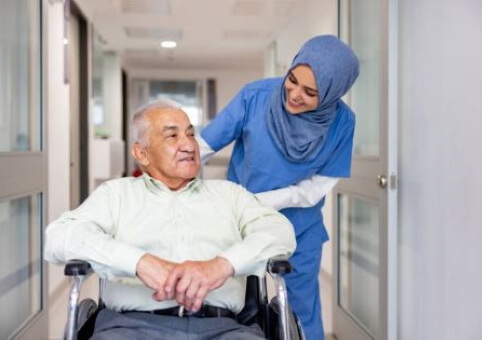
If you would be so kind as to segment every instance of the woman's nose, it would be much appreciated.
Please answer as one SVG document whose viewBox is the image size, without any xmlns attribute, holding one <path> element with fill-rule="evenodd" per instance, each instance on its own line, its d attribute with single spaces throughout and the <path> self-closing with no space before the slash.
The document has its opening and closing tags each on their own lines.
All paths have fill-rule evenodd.
<svg viewBox="0 0 482 340">
<path fill-rule="evenodd" d="M 291 99 L 300 99 L 301 97 L 302 91 L 301 87 L 297 86 L 296 86 L 290 91 L 290 95 Z"/>
</svg>

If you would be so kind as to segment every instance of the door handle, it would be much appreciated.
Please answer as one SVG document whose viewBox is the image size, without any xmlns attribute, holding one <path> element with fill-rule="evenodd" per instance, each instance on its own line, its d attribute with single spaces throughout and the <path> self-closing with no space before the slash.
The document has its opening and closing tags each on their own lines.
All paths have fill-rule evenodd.
<svg viewBox="0 0 482 340">
<path fill-rule="evenodd" d="M 377 178 L 377 183 L 379 187 L 383 189 L 384 188 L 386 188 L 387 184 L 387 179 L 386 177 L 382 175 L 378 175 Z"/>
</svg>

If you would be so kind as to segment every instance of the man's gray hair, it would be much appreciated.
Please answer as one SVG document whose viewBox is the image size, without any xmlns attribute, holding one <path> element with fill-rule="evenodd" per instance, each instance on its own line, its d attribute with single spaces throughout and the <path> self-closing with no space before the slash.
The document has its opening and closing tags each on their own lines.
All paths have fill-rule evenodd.
<svg viewBox="0 0 482 340">
<path fill-rule="evenodd" d="M 130 127 L 131 129 L 130 134 L 130 138 L 132 143 L 138 143 L 144 146 L 149 146 L 149 133 L 150 123 L 146 116 L 147 112 L 152 110 L 165 109 L 169 109 L 182 110 L 180 104 L 174 101 L 169 99 L 164 98 L 162 99 L 156 100 L 148 103 L 140 107 L 134 114 L 131 121 Z"/>
</svg>

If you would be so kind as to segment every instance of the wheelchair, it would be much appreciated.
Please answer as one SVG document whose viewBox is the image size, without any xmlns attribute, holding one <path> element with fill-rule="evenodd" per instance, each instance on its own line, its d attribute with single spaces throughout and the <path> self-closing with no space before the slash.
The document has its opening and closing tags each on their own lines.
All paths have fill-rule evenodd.
<svg viewBox="0 0 482 340">
<path fill-rule="evenodd" d="M 265 334 L 267 340 L 306 340 L 300 322 L 288 305 L 287 292 L 283 274 L 291 273 L 292 267 L 289 261 L 284 258 L 273 258 L 268 261 L 267 272 L 273 280 L 276 295 L 272 298 L 268 298 L 268 286 L 266 277 L 248 276 L 247 279 L 245 305 L 243 309 L 236 317 L 238 322 L 245 325 L 251 325 L 258 323 Z M 89 298 L 79 302 L 79 298 L 82 282 L 92 274 L 93 270 L 88 262 L 79 260 L 71 260 L 65 265 L 64 274 L 73 278 L 69 296 L 68 307 L 68 316 L 64 340 L 85 340 L 90 338 L 93 333 L 96 317 L 99 311 L 106 306 L 102 303 L 102 296 L 104 283 L 101 278 L 100 283 L 99 298 L 97 302 Z"/>
</svg>

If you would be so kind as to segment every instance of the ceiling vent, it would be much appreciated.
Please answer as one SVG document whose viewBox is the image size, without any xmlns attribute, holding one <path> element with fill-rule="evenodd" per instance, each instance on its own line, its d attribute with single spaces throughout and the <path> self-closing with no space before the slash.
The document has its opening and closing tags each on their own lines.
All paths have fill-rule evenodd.
<svg viewBox="0 0 482 340">
<path fill-rule="evenodd" d="M 160 53 L 160 51 L 155 49 L 128 49 L 124 51 L 126 56 L 145 56 L 143 57 L 158 56 Z"/>
<path fill-rule="evenodd" d="M 242 16 L 261 16 L 266 14 L 266 6 L 267 2 L 264 0 L 238 0 L 235 4 L 233 10 L 233 15 Z"/>
<path fill-rule="evenodd" d="M 182 30 L 178 29 L 168 29 L 156 28 L 134 27 L 126 27 L 125 31 L 128 38 L 137 39 L 149 39 L 168 40 L 181 41 L 183 34 Z"/>
<path fill-rule="evenodd" d="M 291 14 L 295 8 L 295 1 L 291 0 L 282 0 L 278 1 L 273 2 L 273 14 L 276 16 L 287 16 Z"/>
<path fill-rule="evenodd" d="M 121 10 L 124 14 L 143 14 L 168 15 L 171 13 L 170 8 L 171 8 L 169 0 L 121 0 L 120 6 Z"/>
<path fill-rule="evenodd" d="M 231 40 L 264 40 L 269 38 L 271 34 L 271 33 L 266 31 L 252 30 L 226 30 L 223 35 L 224 39 Z"/>
</svg>

